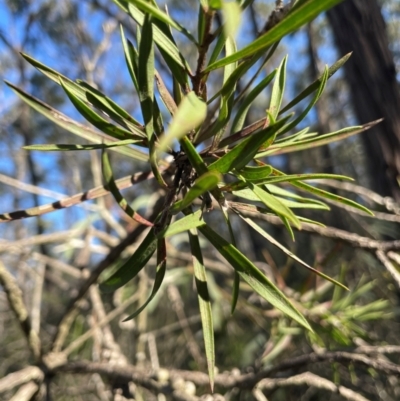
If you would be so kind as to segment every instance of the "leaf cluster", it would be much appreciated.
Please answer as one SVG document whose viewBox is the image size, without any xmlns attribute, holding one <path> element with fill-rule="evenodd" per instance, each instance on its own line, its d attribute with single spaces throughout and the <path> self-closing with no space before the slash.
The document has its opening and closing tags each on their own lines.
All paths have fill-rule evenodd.
<svg viewBox="0 0 400 401">
<path fill-rule="evenodd" d="M 213 382 L 215 359 L 211 305 L 199 233 L 206 238 L 233 268 L 235 278 L 232 290 L 232 313 L 238 300 L 240 281 L 244 282 L 263 298 L 302 326 L 312 331 L 311 326 L 300 311 L 283 292 L 238 249 L 230 217 L 236 215 L 268 241 L 302 266 L 342 288 L 346 288 L 343 284 L 308 265 L 256 223 L 256 215 L 271 214 L 280 218 L 290 234 L 294 238 L 292 227 L 301 228 L 302 222 L 320 224 L 301 216 L 298 210 L 311 209 L 330 210 L 324 199 L 345 204 L 370 214 L 364 206 L 311 185 L 308 181 L 329 178 L 347 180 L 351 178 L 332 174 L 285 174 L 268 163 L 267 156 L 287 153 L 325 145 L 364 131 L 373 125 L 356 126 L 325 134 L 310 132 L 308 128 L 296 130 L 321 96 L 329 78 L 348 60 L 349 54 L 328 67 L 319 78 L 282 108 L 287 78 L 287 56 L 272 73 L 253 85 L 255 78 L 240 92 L 238 83 L 255 64 L 259 66 L 258 73 L 270 59 L 282 38 L 310 21 L 320 13 L 336 4 L 340 0 L 298 0 L 281 20 L 244 48 L 237 50 L 234 21 L 239 21 L 248 1 L 229 2 L 200 0 L 198 16 L 198 38 L 158 7 L 155 1 L 133 0 L 114 0 L 137 24 L 137 45 L 127 38 L 121 26 L 121 36 L 127 68 L 140 103 L 142 118 L 140 122 L 114 101 L 83 80 L 72 80 L 26 54 L 21 55 L 43 74 L 62 87 L 72 104 L 91 126 L 77 122 L 12 84 L 8 84 L 22 100 L 53 122 L 71 133 L 87 140 L 91 144 L 48 144 L 27 146 L 27 150 L 46 151 L 74 151 L 102 149 L 102 170 L 106 192 L 111 192 L 120 207 L 130 218 L 149 227 L 149 231 L 130 258 L 100 284 L 103 292 L 113 292 L 137 276 L 155 253 L 157 261 L 157 270 L 153 288 L 147 300 L 128 320 L 138 315 L 156 295 L 166 274 L 168 256 L 166 238 L 187 231 L 192 257 L 211 386 Z M 147 177 L 154 177 L 164 192 L 164 206 L 154 221 L 149 221 L 132 208 L 121 192 L 108 156 L 108 150 L 148 164 Z M 177 46 L 174 36 L 176 31 L 184 36 L 198 52 L 198 64 L 192 69 Z M 271 100 L 265 107 L 265 117 L 247 125 L 248 112 L 259 95 L 268 90 Z M 225 238 L 208 223 L 214 213 L 222 214 L 230 238 Z M 208 99 L 210 77 L 216 69 L 223 69 L 223 78 L 218 87 L 213 86 L 212 97 Z M 157 53 L 170 74 L 171 92 L 157 68 Z M 296 115 L 289 110 L 304 100 L 307 105 Z M 213 22 L 217 14 L 223 14 L 224 24 L 215 29 Z M 161 101 L 169 114 L 167 118 L 162 112 Z M 1 215 L 0 219 L 10 220 L 10 215 Z M 41 214 L 38 209 L 25 214 Z M 212 105 L 217 103 L 219 108 L 214 113 Z"/>
</svg>

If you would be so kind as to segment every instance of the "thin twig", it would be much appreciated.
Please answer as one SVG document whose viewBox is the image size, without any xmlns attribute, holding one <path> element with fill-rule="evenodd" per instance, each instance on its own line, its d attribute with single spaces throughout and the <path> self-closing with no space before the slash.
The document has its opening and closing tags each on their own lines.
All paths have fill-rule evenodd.
<svg viewBox="0 0 400 401">
<path fill-rule="evenodd" d="M 399 289 L 400 287 L 400 273 L 395 267 L 390 260 L 386 257 L 385 253 L 381 250 L 377 250 L 376 253 L 377 258 L 378 258 L 392 277 L 396 283 L 398 287 Z"/>
</svg>

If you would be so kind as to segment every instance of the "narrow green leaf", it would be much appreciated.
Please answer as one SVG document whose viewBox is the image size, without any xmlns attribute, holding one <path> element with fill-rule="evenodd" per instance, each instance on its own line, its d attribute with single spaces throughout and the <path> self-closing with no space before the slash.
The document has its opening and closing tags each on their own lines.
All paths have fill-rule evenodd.
<svg viewBox="0 0 400 401">
<path fill-rule="evenodd" d="M 176 221 L 168 226 L 163 232 L 158 235 L 164 237 L 164 238 L 178 234 L 185 231 L 205 225 L 205 223 L 202 217 L 202 212 L 203 211 L 199 210 L 191 214 L 188 214 L 184 217 Z"/>
<path fill-rule="evenodd" d="M 142 37 L 139 46 L 138 74 L 139 96 L 147 136 L 149 143 L 151 140 L 154 132 L 153 119 L 154 89 L 154 73 L 155 69 L 154 64 L 154 52 L 153 31 L 151 19 L 150 15 L 146 15 L 144 19 L 142 30 Z"/>
<path fill-rule="evenodd" d="M 101 143 L 104 141 L 110 141 L 109 137 L 101 133 L 79 123 L 75 121 L 36 98 L 28 94 L 14 85 L 6 81 L 4 82 L 26 103 L 50 120 L 70 132 L 76 135 L 95 143 Z M 130 157 L 143 161 L 148 161 L 148 155 L 134 148 L 116 146 L 110 149 Z"/>
<path fill-rule="evenodd" d="M 302 121 L 307 115 L 311 109 L 316 103 L 322 94 L 325 88 L 328 78 L 328 68 L 326 67 L 319 87 L 310 103 L 308 105 L 299 116 L 285 126 L 279 131 L 278 135 L 281 135 L 289 131 Z"/>
<path fill-rule="evenodd" d="M 151 228 L 148 234 L 130 258 L 109 278 L 99 285 L 102 292 L 113 292 L 127 283 L 137 275 L 147 263 L 157 248 L 158 239 L 155 234 L 153 228 Z"/>
<path fill-rule="evenodd" d="M 240 5 L 236 2 L 226 2 L 224 1 L 222 5 L 222 12 L 224 19 L 224 26 L 225 34 L 228 38 L 230 36 L 234 38 L 240 26 L 241 22 L 241 9 Z"/>
<path fill-rule="evenodd" d="M 198 43 L 202 43 L 204 36 L 205 31 L 206 19 L 205 17 L 207 9 L 204 4 L 203 5 L 200 1 L 198 12 L 197 28 L 198 36 Z"/>
<path fill-rule="evenodd" d="M 181 61 L 181 63 L 177 63 L 162 47 L 157 44 L 160 53 L 171 72 L 171 74 L 178 83 L 185 89 L 185 93 L 189 91 L 189 76 L 190 68 L 188 64 L 183 57 L 181 53 L 179 53 Z M 152 22 L 154 26 L 159 28 L 162 33 L 169 39 L 171 43 L 176 46 L 176 43 L 173 37 L 170 26 L 160 20 L 156 19 Z M 182 63 L 184 66 L 183 68 Z"/>
<path fill-rule="evenodd" d="M 291 181 L 290 184 L 296 187 L 306 191 L 316 196 L 324 198 L 353 207 L 362 211 L 372 216 L 374 216 L 373 212 L 372 212 L 367 208 L 363 206 L 358 203 L 351 200 L 331 193 L 315 187 L 300 181 Z M 273 174 L 280 176 L 285 174 L 273 168 Z"/>
<path fill-rule="evenodd" d="M 160 238 L 162 239 L 158 239 L 157 246 L 157 265 L 156 274 L 153 286 L 153 288 L 149 297 L 146 301 L 140 308 L 123 320 L 125 322 L 134 318 L 139 315 L 154 298 L 158 292 L 161 286 L 165 276 L 167 264 L 167 259 L 166 242 L 164 238 Z"/>
<path fill-rule="evenodd" d="M 189 139 L 187 136 L 183 136 L 180 141 L 180 144 L 188 158 L 190 162 L 190 163 L 195 170 L 198 175 L 200 176 L 208 172 L 209 171 L 207 166 L 202 158 L 191 141 Z"/>
<path fill-rule="evenodd" d="M 322 205 L 317 203 L 310 199 L 310 202 L 298 202 L 291 200 L 286 199 L 279 196 L 275 195 L 278 200 L 286 206 L 291 209 L 297 209 L 301 208 L 306 209 L 327 210 L 330 210 L 329 206 L 324 204 Z"/>
<path fill-rule="evenodd" d="M 192 204 L 192 202 L 201 196 L 205 193 L 215 188 L 222 177 L 219 173 L 214 171 L 210 171 L 197 178 L 187 193 L 181 201 L 175 203 L 171 209 L 171 213 L 176 213 L 186 208 Z"/>
<path fill-rule="evenodd" d="M 274 306 L 312 332 L 312 330 L 310 326 L 302 314 L 296 309 L 285 295 L 246 257 L 238 249 L 228 242 L 208 226 L 206 225 L 199 228 L 200 231 L 218 251 L 232 266 L 239 274 L 257 293 Z"/>
<path fill-rule="evenodd" d="M 315 136 L 319 134 L 315 132 L 309 134 L 310 127 L 307 127 L 302 130 L 294 134 L 279 138 L 276 139 L 275 144 L 283 142 L 288 143 L 297 142 L 295 141 L 301 140 L 308 137 L 308 135 L 313 136 Z"/>
<path fill-rule="evenodd" d="M 123 126 L 129 129 L 135 134 L 144 136 L 141 130 L 141 126 L 127 111 L 122 108 L 112 100 L 85 82 L 80 80 L 76 83 L 65 76 L 54 70 L 28 55 L 23 53 L 20 54 L 32 65 L 49 78 L 59 85 L 63 82 L 68 84 L 70 91 L 83 102 L 88 102 L 105 113 L 112 119 Z"/>
<path fill-rule="evenodd" d="M 265 49 L 288 34 L 296 30 L 305 24 L 311 21 L 322 12 L 332 7 L 342 0 L 308 0 L 303 2 L 303 4 L 292 11 L 282 20 L 266 33 L 241 50 L 230 56 L 224 58 L 208 66 L 204 72 L 207 73 L 218 68 L 224 67 L 226 65 L 241 60 L 254 54 L 257 52 Z"/>
<path fill-rule="evenodd" d="M 88 83 L 82 80 L 78 79 L 77 82 L 78 84 L 85 92 L 86 99 L 83 99 L 95 107 L 100 110 L 112 119 L 123 126 L 142 136 L 146 136 L 143 131 L 143 126 L 135 119 L 124 109 L 115 102 L 110 98 L 106 96 Z M 73 91 L 76 89 L 68 83 Z"/>
<path fill-rule="evenodd" d="M 68 97 L 75 107 L 85 119 L 97 128 L 109 135 L 115 138 L 120 139 L 124 138 L 133 137 L 133 139 L 139 139 L 143 140 L 143 135 L 138 136 L 133 134 L 129 131 L 122 128 L 116 126 L 110 123 L 89 107 L 82 101 L 76 96 L 73 93 L 70 89 L 68 83 L 61 80 L 61 85 Z"/>
<path fill-rule="evenodd" d="M 244 140 L 247 136 L 248 137 L 261 128 L 261 129 L 265 128 L 269 125 L 269 121 L 267 117 L 265 117 L 255 122 L 225 138 L 219 143 L 218 148 L 221 149 L 236 142 L 240 140 Z"/>
<path fill-rule="evenodd" d="M 274 70 L 266 77 L 249 93 L 245 99 L 241 104 L 235 115 L 232 125 L 231 134 L 233 134 L 242 129 L 247 116 L 248 111 L 250 108 L 253 102 L 257 97 L 269 84 L 272 80 L 276 74 L 277 70 Z"/>
<path fill-rule="evenodd" d="M 145 13 L 149 13 L 155 18 L 162 21 L 186 36 L 190 41 L 197 45 L 196 41 L 189 31 L 171 18 L 169 15 L 163 12 L 157 7 L 147 1 L 141 0 L 126 0 L 131 3 Z"/>
<path fill-rule="evenodd" d="M 250 180 L 253 184 L 259 186 L 263 184 L 267 184 L 287 182 L 300 181 L 312 180 L 325 179 L 337 179 L 353 181 L 353 179 L 349 177 L 340 175 L 332 174 L 297 174 L 293 175 L 271 176 L 262 179 Z M 243 180 L 239 180 L 239 181 L 229 184 L 221 188 L 222 190 L 231 191 L 235 191 L 239 190 L 248 186 Z"/>
<path fill-rule="evenodd" d="M 200 125 L 204 120 L 206 116 L 207 108 L 206 104 L 200 99 L 196 95 L 192 90 L 188 95 L 183 98 L 173 118 L 168 130 L 167 134 L 163 136 L 159 143 L 158 150 L 159 153 L 163 152 L 171 146 L 174 140 L 178 140 L 189 133 Z"/>
<path fill-rule="evenodd" d="M 282 119 L 272 126 L 267 127 L 253 134 L 234 147 L 233 149 L 209 166 L 209 170 L 216 170 L 223 174 L 227 173 L 235 168 L 239 170 L 247 165 L 254 157 L 259 149 L 269 138 L 273 137 L 280 127 L 282 127 L 286 121 L 286 119 Z"/>
<path fill-rule="evenodd" d="M 209 6 L 209 1 L 207 0 L 200 0 L 201 7 L 206 11 L 208 10 Z"/>
<path fill-rule="evenodd" d="M 135 88 L 139 93 L 139 88 L 137 78 L 137 61 L 138 55 L 134 47 L 131 42 L 126 39 L 122 24 L 121 24 L 120 29 L 121 37 L 124 51 L 125 59 L 128 69 L 130 75 Z"/>
<path fill-rule="evenodd" d="M 213 392 L 214 382 L 215 358 L 214 332 L 213 327 L 211 303 L 207 285 L 207 280 L 206 271 L 203 263 L 203 259 L 198 236 L 196 228 L 189 230 L 189 240 L 191 249 L 193 264 L 200 311 L 207 362 L 209 376 L 211 388 L 211 392 Z"/>
<path fill-rule="evenodd" d="M 177 47 L 158 26 L 154 22 L 154 40 L 157 45 L 162 49 L 173 59 L 175 63 L 179 65 L 184 69 L 189 71 L 186 65 L 182 60 L 184 60 Z M 129 3 L 127 7 L 122 6 L 132 17 L 138 24 L 138 25 L 143 26 L 145 15 L 136 7 Z M 116 2 L 120 5 L 122 4 L 121 0 Z"/>
<path fill-rule="evenodd" d="M 225 44 L 227 37 L 224 30 L 222 30 L 217 37 L 217 40 L 210 57 L 209 64 L 213 63 L 218 57 L 225 45 Z"/>
<path fill-rule="evenodd" d="M 270 146 L 266 152 L 263 152 L 256 157 L 263 157 L 270 154 L 281 154 L 304 150 L 316 147 L 325 145 L 337 141 L 342 140 L 349 137 L 363 132 L 371 128 L 383 120 L 384 119 L 380 119 L 360 126 L 349 127 L 339 130 L 335 132 L 322 135 L 314 136 L 311 138 L 306 139 L 288 143 L 284 142 L 278 143 Z"/>
<path fill-rule="evenodd" d="M 304 90 L 298 95 L 288 104 L 280 111 L 280 115 L 293 107 L 320 87 L 320 85 L 323 79 L 323 75 L 315 81 Z M 328 78 L 335 74 L 335 72 L 343 66 L 350 57 L 352 53 L 348 53 L 332 65 L 328 70 Z"/>
<path fill-rule="evenodd" d="M 327 280 L 340 287 L 348 291 L 348 288 L 334 279 L 315 269 L 310 266 L 303 261 L 286 248 L 278 241 L 274 239 L 274 237 L 269 234 L 258 225 L 251 219 L 242 215 L 241 213 L 237 212 L 238 215 L 248 224 L 272 244 L 278 248 L 282 251 L 288 256 L 312 272 Z"/>
<path fill-rule="evenodd" d="M 240 285 L 240 275 L 235 269 L 234 278 L 232 292 L 231 311 L 232 316 L 236 308 L 239 295 Z"/>
<path fill-rule="evenodd" d="M 290 224 L 288 219 L 284 216 L 279 216 L 284 225 L 290 236 L 293 242 L 295 242 L 295 238 L 293 230 Z M 285 204 L 284 202 L 281 203 Z"/>
<path fill-rule="evenodd" d="M 234 95 L 236 87 L 237 82 L 235 82 L 226 89 L 228 90 L 222 90 L 221 93 L 220 107 L 217 118 L 212 127 L 208 129 L 207 137 L 213 137 L 212 147 L 213 149 L 217 148 L 222 136 L 224 135 L 226 127 L 229 121 L 232 110 L 234 103 Z M 225 42 L 225 50 L 226 54 L 230 54 L 236 51 L 236 45 L 235 41 L 232 36 L 228 36 Z M 235 71 L 238 63 L 234 63 L 231 65 L 229 65 L 224 68 L 224 75 L 223 80 L 224 84 L 226 83 Z"/>
<path fill-rule="evenodd" d="M 278 214 L 278 216 L 283 216 L 289 219 L 289 221 L 293 223 L 295 227 L 300 228 L 301 226 L 300 222 L 291 210 L 278 200 L 275 196 L 270 194 L 266 191 L 259 187 L 254 185 L 250 182 L 248 182 L 249 186 L 249 189 L 253 191 L 254 193 L 259 199 L 262 202 L 270 209 Z"/>
<path fill-rule="evenodd" d="M 269 112 L 272 116 L 275 121 L 277 119 L 282 102 L 284 94 L 285 85 L 286 79 L 286 67 L 288 55 L 282 61 L 278 68 L 277 73 L 275 77 L 275 80 L 272 91 L 270 103 Z"/>
<path fill-rule="evenodd" d="M 41 144 L 25 146 L 22 148 L 26 150 L 47 151 L 70 151 L 89 150 L 110 148 L 118 146 L 123 146 L 140 142 L 137 140 L 126 139 L 128 140 L 117 141 L 108 143 L 96 144 L 82 144 L 84 145 L 76 144 Z"/>
<path fill-rule="evenodd" d="M 129 204 L 120 192 L 116 184 L 113 176 L 112 169 L 108 156 L 104 148 L 102 154 L 102 173 L 107 187 L 112 194 L 119 205 L 124 212 L 133 219 L 139 223 L 148 226 L 153 226 L 153 224 L 145 219 L 139 214 L 131 208 Z"/>
<path fill-rule="evenodd" d="M 255 167 L 247 166 L 240 170 L 240 175 L 247 180 L 251 181 L 264 179 L 269 176 L 272 172 L 272 167 L 269 165 L 265 165 L 263 166 L 259 166 Z"/>
</svg>

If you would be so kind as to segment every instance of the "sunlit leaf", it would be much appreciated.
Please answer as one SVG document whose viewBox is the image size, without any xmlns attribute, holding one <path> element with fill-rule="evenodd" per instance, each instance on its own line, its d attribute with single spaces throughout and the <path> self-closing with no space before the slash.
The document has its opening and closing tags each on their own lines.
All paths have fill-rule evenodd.
<svg viewBox="0 0 400 401">
<path fill-rule="evenodd" d="M 286 79 L 286 73 L 287 55 L 282 61 L 278 69 L 276 74 L 271 96 L 269 111 L 275 121 L 277 119 L 282 102 L 284 94 Z"/>
<path fill-rule="evenodd" d="M 178 140 L 189 133 L 200 125 L 204 120 L 206 116 L 206 104 L 200 99 L 196 95 L 192 90 L 188 95 L 184 97 L 179 106 L 166 133 L 159 142 L 158 150 L 159 154 L 169 148 L 175 140 Z"/>
<path fill-rule="evenodd" d="M 156 24 L 153 24 L 154 30 L 154 40 L 157 45 L 162 49 L 173 59 L 175 63 L 179 64 L 182 68 L 186 69 L 186 64 L 181 60 L 184 60 L 177 47 L 162 31 Z M 141 26 L 142 26 L 144 22 L 145 14 L 132 4 L 126 4 L 126 1 L 122 0 L 114 0 L 118 5 L 131 15 L 134 20 Z"/>
<path fill-rule="evenodd" d="M 110 123 L 93 110 L 77 97 L 73 93 L 70 89 L 68 82 L 63 82 L 61 79 L 61 85 L 62 87 L 73 104 L 85 119 L 97 128 L 109 135 L 118 139 L 133 137 L 133 139 L 139 139 L 143 140 L 143 135 L 134 135 L 129 131 L 125 129 L 121 128 Z"/>
<path fill-rule="evenodd" d="M 205 72 L 209 72 L 218 68 L 224 67 L 224 66 L 252 55 L 261 50 L 265 49 L 286 35 L 296 30 L 308 22 L 314 19 L 317 15 L 339 3 L 342 0 L 309 0 L 304 2 L 292 12 L 291 12 L 282 20 L 266 33 L 241 50 L 230 56 L 224 58 L 208 66 L 205 70 Z"/>
<path fill-rule="evenodd" d="M 268 176 L 265 178 L 253 180 L 250 180 L 253 184 L 259 186 L 265 184 L 280 183 L 298 181 L 315 180 L 324 179 L 337 179 L 353 181 L 353 179 L 349 177 L 340 175 L 332 174 L 305 174 L 285 175 L 278 176 Z M 238 181 L 228 184 L 221 188 L 222 190 L 229 191 L 237 191 L 244 188 L 248 186 L 246 182 L 242 180 L 238 180 Z"/>
<path fill-rule="evenodd" d="M 289 131 L 302 121 L 307 115 L 312 108 L 316 103 L 322 94 L 325 88 L 328 78 L 328 68 L 326 67 L 319 87 L 318 88 L 314 96 L 310 102 L 307 106 L 300 114 L 300 115 L 290 122 L 279 131 L 278 135 L 281 135 Z"/>
<path fill-rule="evenodd" d="M 129 139 L 125 140 L 99 144 L 86 144 L 82 145 L 78 144 L 41 144 L 24 146 L 23 149 L 27 150 L 46 151 L 72 151 L 89 150 L 110 148 L 118 146 L 123 146 L 136 143 L 141 141 L 136 140 Z"/>
<path fill-rule="evenodd" d="M 280 112 L 280 115 L 293 107 L 320 87 L 321 83 L 323 79 L 323 75 L 315 81 L 304 90 L 285 106 Z M 352 53 L 348 53 L 332 65 L 328 70 L 328 79 L 339 69 L 343 66 L 350 57 Z"/>
<path fill-rule="evenodd" d="M 240 5 L 236 2 L 228 2 L 224 1 L 222 4 L 222 11 L 225 23 L 224 26 L 225 33 L 227 37 L 230 36 L 235 37 L 238 30 L 240 26 L 241 20 L 241 9 Z"/>
<path fill-rule="evenodd" d="M 270 194 L 266 191 L 259 187 L 249 182 L 249 188 L 259 199 L 263 203 L 269 208 L 273 211 L 282 216 L 286 217 L 289 221 L 293 223 L 295 227 L 300 228 L 301 226 L 300 222 L 291 210 L 281 202 L 275 196 Z"/>
<path fill-rule="evenodd" d="M 167 24 L 186 36 L 187 38 L 195 44 L 197 43 L 193 36 L 185 28 L 175 21 L 167 14 L 162 11 L 157 7 L 150 2 L 142 0 L 125 0 L 136 6 L 142 11 L 150 14 L 154 17 Z"/>
<path fill-rule="evenodd" d="M 160 236 L 167 237 L 175 235 L 185 231 L 205 225 L 205 223 L 202 217 L 202 212 L 203 211 L 199 210 L 191 214 L 189 214 L 178 220 L 169 225 L 162 233 L 158 234 Z"/>
<path fill-rule="evenodd" d="M 37 111 L 44 115 L 47 118 L 68 131 L 89 141 L 96 143 L 108 142 L 110 141 L 110 137 L 92 129 L 75 121 L 36 98 L 28 94 L 21 89 L 6 81 L 5 81 L 8 86 L 10 86 L 19 97 Z M 122 146 L 118 146 L 110 149 L 130 157 L 143 161 L 148 161 L 148 155 L 136 149 Z"/>
<path fill-rule="evenodd" d="M 268 165 L 264 165 L 266 166 L 259 166 L 255 167 L 247 166 L 240 170 L 240 175 L 247 180 L 251 181 L 264 179 L 269 176 L 272 172 L 272 167 Z"/>
<path fill-rule="evenodd" d="M 235 115 L 232 125 L 231 134 L 232 134 L 242 129 L 248 112 L 253 102 L 257 97 L 268 85 L 276 75 L 277 70 L 274 70 L 266 77 L 249 93 L 241 104 Z"/>
<path fill-rule="evenodd" d="M 351 200 L 334 194 L 315 187 L 300 181 L 291 181 L 290 184 L 296 187 L 306 191 L 311 194 L 324 198 L 329 199 L 333 201 L 347 205 L 363 211 L 369 215 L 374 216 L 374 214 L 367 208 L 363 206 L 358 203 Z M 285 174 L 276 169 L 273 169 L 273 173 L 280 176 Z"/>
<path fill-rule="evenodd" d="M 349 137 L 363 132 L 371 128 L 383 120 L 381 119 L 360 126 L 348 127 L 337 131 L 332 133 L 322 135 L 314 136 L 310 138 L 287 143 L 283 142 L 275 144 L 270 146 L 267 151 L 256 156 L 258 157 L 263 157 L 270 154 L 281 154 L 304 150 L 309 149 L 316 147 L 325 145 L 337 141 L 342 140 Z"/>
</svg>

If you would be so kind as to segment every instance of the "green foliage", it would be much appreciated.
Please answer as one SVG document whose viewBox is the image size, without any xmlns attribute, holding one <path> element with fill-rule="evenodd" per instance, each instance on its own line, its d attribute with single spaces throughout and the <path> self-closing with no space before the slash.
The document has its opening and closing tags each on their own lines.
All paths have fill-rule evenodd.
<svg viewBox="0 0 400 401">
<path fill-rule="evenodd" d="M 77 110 L 96 130 L 76 122 L 13 85 L 9 85 L 21 99 L 48 118 L 68 131 L 94 143 L 86 145 L 48 144 L 25 147 L 30 150 L 53 151 L 103 149 L 102 168 L 106 188 L 111 192 L 123 211 L 138 222 L 150 226 L 150 230 L 129 259 L 101 284 L 102 291 L 115 291 L 139 274 L 156 251 L 157 269 L 154 286 L 148 299 L 130 318 L 137 316 L 156 295 L 166 274 L 168 256 L 165 238 L 187 231 L 192 256 L 211 386 L 213 382 L 215 359 L 211 302 L 207 286 L 207 278 L 198 234 L 198 230 L 232 266 L 235 272 L 232 309 L 236 303 L 241 279 L 263 298 L 299 324 L 312 332 L 311 326 L 302 313 L 280 289 L 273 283 L 237 248 L 230 220 L 232 214 L 237 215 L 282 252 L 302 266 L 344 289 L 344 285 L 309 266 L 276 240 L 253 220 L 257 215 L 270 214 L 279 217 L 293 238 L 292 226 L 300 229 L 303 221 L 319 224 L 296 214 L 298 209 L 330 209 L 325 203 L 301 196 L 280 186 L 284 184 L 316 196 L 342 203 L 369 213 L 368 209 L 352 201 L 314 187 L 304 181 L 325 178 L 348 179 L 342 176 L 325 174 L 304 174 L 288 175 L 259 160 L 268 155 L 297 151 L 327 144 L 368 129 L 372 124 L 348 128 L 323 135 L 308 133 L 307 129 L 289 134 L 306 116 L 322 94 L 328 79 L 348 59 L 348 55 L 330 68 L 326 67 L 322 76 L 282 108 L 285 90 L 287 55 L 279 67 L 243 96 L 236 95 L 236 87 L 243 74 L 258 61 L 267 62 L 275 50 L 280 39 L 314 18 L 321 12 L 336 4 L 339 0 L 299 0 L 283 19 L 256 40 L 237 51 L 232 25 L 211 33 L 211 22 L 218 8 L 222 8 L 227 20 L 240 18 L 239 3 L 229 6 L 223 2 L 202 1 L 199 10 L 199 43 L 191 33 L 158 7 L 156 3 L 139 0 L 114 0 L 118 5 L 137 22 L 139 31 L 137 47 L 128 40 L 120 28 L 126 63 L 141 106 L 143 123 L 139 122 L 105 95 L 81 80 L 74 82 L 29 56 L 23 55 L 34 67 L 60 85 Z M 148 167 L 164 191 L 165 197 L 164 205 L 155 221 L 147 221 L 134 210 L 120 192 L 105 148 L 148 163 Z M 248 111 L 258 96 L 273 82 L 269 105 L 263 120 L 244 127 Z M 193 73 L 177 46 L 171 28 L 181 33 L 198 51 L 199 63 Z M 217 118 L 208 118 L 207 85 L 213 70 L 224 67 L 223 79 L 218 88 L 213 84 L 213 99 L 220 99 Z M 211 218 L 202 219 L 204 210 L 211 211 L 210 217 L 221 212 L 230 236 L 228 241 L 207 223 Z M 156 69 L 155 46 L 170 71 L 174 89 L 171 94 Z M 296 116 L 286 111 L 308 96 L 313 95 L 304 110 Z M 161 99 L 172 117 L 170 121 L 164 122 L 156 99 Z M 246 203 L 235 202 L 236 195 L 243 198 Z M 354 310 L 358 314 L 368 315 L 366 311 Z M 224 49 L 225 56 L 217 59 Z M 205 60 L 211 55 L 208 67 Z M 158 95 L 154 92 L 156 80 Z M 41 214 L 39 210 L 29 215 Z"/>
</svg>

